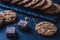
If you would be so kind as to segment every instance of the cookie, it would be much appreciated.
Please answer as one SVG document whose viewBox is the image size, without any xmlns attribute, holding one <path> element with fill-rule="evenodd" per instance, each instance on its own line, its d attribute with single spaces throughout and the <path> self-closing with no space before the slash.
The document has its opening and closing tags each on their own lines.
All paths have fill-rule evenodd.
<svg viewBox="0 0 60 40">
<path fill-rule="evenodd" d="M 16 4 L 21 0 L 12 0 L 11 3 L 12 4 Z"/>
<path fill-rule="evenodd" d="M 0 12 L 0 27 L 4 22 L 4 18 Z"/>
<path fill-rule="evenodd" d="M 50 22 L 44 21 L 45 22 L 41 22 L 37 24 L 36 23 L 35 30 L 36 31 L 38 32 L 36 33 L 46 36 L 52 36 L 57 32 L 57 28 L 54 24 Z"/>
<path fill-rule="evenodd" d="M 18 5 L 26 4 L 30 2 L 32 0 L 23 0 L 23 1 L 18 3 Z"/>
<path fill-rule="evenodd" d="M 38 3 L 40 0 L 32 0 L 32 1 L 24 6 L 25 7 L 30 7 Z"/>
<path fill-rule="evenodd" d="M 58 14 L 56 13 L 60 12 L 60 5 L 54 3 L 51 7 L 45 10 L 44 12 L 51 14 Z"/>
<path fill-rule="evenodd" d="M 52 5 L 52 1 L 50 0 L 46 0 L 45 5 L 39 9 L 43 10 L 47 9 Z"/>
<path fill-rule="evenodd" d="M 44 4 L 45 2 L 45 0 L 40 0 L 40 2 L 31 8 L 33 8 L 33 9 L 38 7 Z"/>
<path fill-rule="evenodd" d="M 11 10 L 6 10 L 2 12 L 2 14 L 5 19 L 5 21 L 4 19 L 5 23 L 10 23 L 15 21 L 17 17 L 16 12 L 15 12 Z"/>
</svg>

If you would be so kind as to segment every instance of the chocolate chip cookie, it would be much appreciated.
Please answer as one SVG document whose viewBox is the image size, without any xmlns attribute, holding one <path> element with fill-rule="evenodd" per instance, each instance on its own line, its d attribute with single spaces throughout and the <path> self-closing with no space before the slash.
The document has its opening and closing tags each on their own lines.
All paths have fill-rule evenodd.
<svg viewBox="0 0 60 40">
<path fill-rule="evenodd" d="M 60 12 L 60 5 L 56 4 L 55 2 L 51 7 L 45 10 L 44 12 L 51 14 L 58 14 L 56 13 Z"/>
<path fill-rule="evenodd" d="M 36 33 L 46 36 L 52 36 L 57 32 L 57 28 L 54 24 L 50 22 L 44 21 L 45 22 L 41 22 L 37 24 L 36 23 L 35 30 L 36 31 L 38 32 Z"/>
<path fill-rule="evenodd" d="M 32 8 L 36 8 L 44 4 L 45 2 L 45 0 L 40 0 L 39 3 L 32 7 Z"/>
<path fill-rule="evenodd" d="M 11 3 L 12 4 L 16 4 L 21 0 L 12 0 Z"/>
<path fill-rule="evenodd" d="M 32 1 L 24 6 L 25 7 L 30 7 L 38 3 L 40 0 L 32 0 Z"/>
<path fill-rule="evenodd" d="M 4 18 L 0 12 L 0 27 L 4 22 Z"/>
<path fill-rule="evenodd" d="M 15 21 L 17 17 L 16 12 L 15 12 L 11 10 L 6 10 L 2 12 L 2 14 L 5 19 L 5 21 L 4 19 L 5 23 L 10 23 Z"/>
<path fill-rule="evenodd" d="M 52 1 L 50 0 L 46 0 L 45 4 L 42 8 L 41 6 L 41 10 L 47 9 L 48 8 L 52 5 Z"/>
<path fill-rule="evenodd" d="M 17 4 L 19 5 L 24 5 L 30 2 L 32 0 L 22 0 L 22 1 Z"/>
</svg>

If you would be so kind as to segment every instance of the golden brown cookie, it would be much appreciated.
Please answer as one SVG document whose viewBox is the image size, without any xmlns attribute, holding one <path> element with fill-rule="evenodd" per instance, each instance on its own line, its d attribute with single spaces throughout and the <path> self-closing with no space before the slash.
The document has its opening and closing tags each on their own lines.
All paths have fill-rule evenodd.
<svg viewBox="0 0 60 40">
<path fill-rule="evenodd" d="M 32 1 L 24 6 L 25 7 L 30 7 L 38 3 L 40 0 L 32 0 Z"/>
<path fill-rule="evenodd" d="M 0 12 L 0 27 L 4 22 L 4 18 Z"/>
<path fill-rule="evenodd" d="M 23 1 L 18 3 L 18 5 L 26 4 L 30 2 L 32 0 L 23 0 Z"/>
<path fill-rule="evenodd" d="M 12 4 L 16 4 L 21 1 L 19 0 L 12 0 L 11 3 Z"/>
<path fill-rule="evenodd" d="M 2 16 L 5 18 L 4 22 L 6 23 L 10 23 L 15 21 L 17 17 L 16 12 L 15 12 L 11 10 L 6 10 L 2 12 Z"/>
<path fill-rule="evenodd" d="M 56 13 L 60 12 L 60 5 L 54 3 L 51 7 L 45 10 L 44 12 L 51 14 L 58 14 Z"/>
<path fill-rule="evenodd" d="M 50 0 L 46 0 L 45 5 L 39 9 L 44 10 L 48 8 L 52 5 L 52 1 Z"/>
<path fill-rule="evenodd" d="M 40 0 L 39 3 L 32 7 L 30 8 L 36 8 L 44 4 L 45 2 L 45 0 Z"/>
<path fill-rule="evenodd" d="M 45 21 L 41 22 L 37 24 L 36 23 L 35 30 L 36 31 L 38 32 L 36 33 L 46 36 L 52 36 L 57 32 L 57 28 L 53 23 Z"/>
</svg>

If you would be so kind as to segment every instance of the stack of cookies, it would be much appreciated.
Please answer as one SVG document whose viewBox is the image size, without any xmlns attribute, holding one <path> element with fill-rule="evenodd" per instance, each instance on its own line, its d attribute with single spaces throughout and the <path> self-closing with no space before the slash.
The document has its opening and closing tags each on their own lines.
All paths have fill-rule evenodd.
<svg viewBox="0 0 60 40">
<path fill-rule="evenodd" d="M 60 5 L 57 4 L 52 2 L 52 0 L 2 0 L 2 2 L 13 4 L 13 5 L 16 4 L 20 6 L 22 6 L 28 8 L 39 10 L 43 10 L 41 11 L 51 14 L 55 14 L 59 12 L 60 12 Z"/>
<path fill-rule="evenodd" d="M 14 22 L 17 18 L 16 12 L 15 12 L 11 10 L 6 10 L 2 12 L 0 12 L 0 25 L 2 25 L 4 23 L 9 23 Z"/>
</svg>

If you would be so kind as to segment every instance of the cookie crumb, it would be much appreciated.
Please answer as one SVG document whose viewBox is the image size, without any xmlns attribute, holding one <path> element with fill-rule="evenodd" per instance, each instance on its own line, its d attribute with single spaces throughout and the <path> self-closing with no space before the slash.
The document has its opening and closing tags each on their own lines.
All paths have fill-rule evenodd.
<svg viewBox="0 0 60 40">
<path fill-rule="evenodd" d="M 29 18 L 27 17 L 25 17 L 25 21 L 29 21 Z"/>
</svg>

